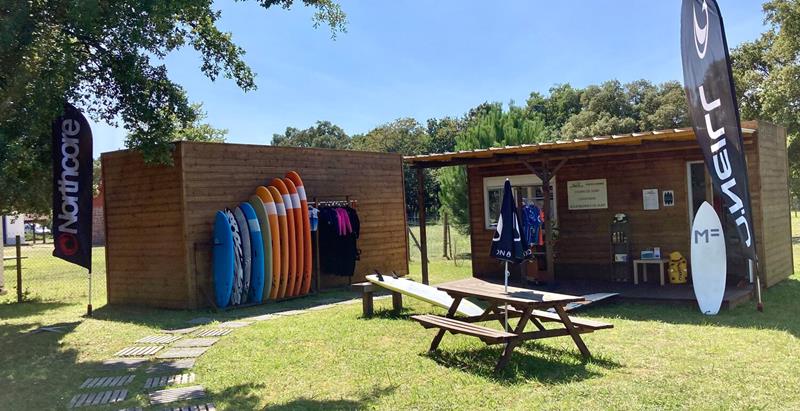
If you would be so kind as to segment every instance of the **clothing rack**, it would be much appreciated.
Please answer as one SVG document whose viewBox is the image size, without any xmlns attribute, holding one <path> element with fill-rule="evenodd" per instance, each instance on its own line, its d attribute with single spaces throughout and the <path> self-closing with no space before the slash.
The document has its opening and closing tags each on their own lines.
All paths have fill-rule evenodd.
<svg viewBox="0 0 800 411">
<path fill-rule="evenodd" d="M 313 206 L 317 208 L 322 207 L 350 207 L 357 210 L 358 201 L 351 198 L 350 195 L 335 195 L 331 196 L 325 196 L 332 199 L 319 200 L 316 196 L 312 197 L 312 201 L 307 202 L 309 206 Z M 319 226 L 314 233 L 314 262 L 315 266 L 314 275 L 314 284 L 317 291 L 320 289 L 320 278 L 321 270 L 319 246 Z M 348 289 L 352 284 L 352 275 L 348 277 Z"/>
</svg>

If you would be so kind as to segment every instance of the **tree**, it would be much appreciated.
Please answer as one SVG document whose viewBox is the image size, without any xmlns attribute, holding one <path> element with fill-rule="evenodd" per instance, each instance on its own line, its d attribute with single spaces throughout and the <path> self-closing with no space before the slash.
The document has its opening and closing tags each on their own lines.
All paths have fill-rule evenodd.
<svg viewBox="0 0 800 411">
<path fill-rule="evenodd" d="M 354 150 L 381 152 L 398 153 L 405 156 L 426 153 L 430 143 L 430 138 L 425 127 L 413 118 L 402 118 L 379 126 L 365 134 L 353 136 L 353 146 Z M 419 209 L 418 194 L 418 184 L 416 171 L 404 165 L 404 181 L 407 213 L 414 213 Z M 436 212 L 439 208 L 437 194 L 439 190 L 438 185 L 430 170 L 424 170 L 425 189 L 424 187 L 426 211 Z"/>
<path fill-rule="evenodd" d="M 764 3 L 765 23 L 769 29 L 754 41 L 746 42 L 735 48 L 731 54 L 733 71 L 742 119 L 764 119 L 786 127 L 789 141 L 790 189 L 795 199 L 800 199 L 800 0 L 773 0 Z"/>
<path fill-rule="evenodd" d="M 292 127 L 287 127 L 285 133 L 281 134 L 273 134 L 272 145 L 277 146 L 304 147 L 326 148 L 333 149 L 351 149 L 351 139 L 342 128 L 327 121 L 317 121 L 315 125 L 303 130 L 299 130 Z"/>
<path fill-rule="evenodd" d="M 493 106 L 478 117 L 474 118 L 472 122 L 463 132 L 458 134 L 456 138 L 455 150 L 466 150 L 541 142 L 550 140 L 554 137 L 549 134 L 544 121 L 539 113 L 532 113 L 527 109 L 511 105 L 508 110 L 503 111 L 502 106 L 498 104 Z M 468 188 L 467 183 L 466 168 L 462 166 L 444 168 L 439 172 L 438 179 L 440 187 L 439 198 L 441 205 L 452 218 L 452 224 L 460 231 L 466 233 L 469 228 Z"/>
<path fill-rule="evenodd" d="M 45 212 L 49 203 L 50 124 L 60 114 L 65 100 L 75 104 L 95 119 L 117 124 L 121 122 L 130 133 L 125 145 L 142 151 L 148 161 L 169 162 L 169 143 L 175 134 L 177 122 L 185 127 L 198 117 L 181 87 L 169 79 L 162 59 L 176 49 L 191 45 L 202 59 L 200 70 L 213 81 L 221 76 L 231 79 L 245 91 L 256 89 L 254 74 L 243 60 L 244 50 L 233 42 L 231 34 L 223 32 L 216 26 L 220 13 L 209 0 L 190 2 L 124 0 L 112 2 L 77 2 L 62 0 L 7 0 L 0 7 L 0 193 L 0 210 L 14 209 L 30 212 Z M 327 24 L 334 36 L 345 29 L 346 17 L 335 0 L 302 0 L 302 4 L 316 9 L 313 25 Z M 255 0 L 264 8 L 291 7 L 295 0 Z"/>
<path fill-rule="evenodd" d="M 184 126 L 177 119 L 173 119 L 176 123 L 174 127 L 175 131 L 171 141 L 188 141 L 224 143 L 229 130 L 215 128 L 209 124 L 202 121 L 207 118 L 207 114 L 203 109 L 200 103 L 191 105 L 192 110 L 196 113 L 195 119 L 189 124 Z"/>
<path fill-rule="evenodd" d="M 581 100 L 582 90 L 574 88 L 570 85 L 566 83 L 554 86 L 549 89 L 549 95 L 545 96 L 537 92 L 531 92 L 527 102 L 527 110 L 531 113 L 539 113 L 542 117 L 550 134 L 555 135 L 560 135 L 560 130 L 571 116 L 577 114 L 581 111 Z"/>
</svg>

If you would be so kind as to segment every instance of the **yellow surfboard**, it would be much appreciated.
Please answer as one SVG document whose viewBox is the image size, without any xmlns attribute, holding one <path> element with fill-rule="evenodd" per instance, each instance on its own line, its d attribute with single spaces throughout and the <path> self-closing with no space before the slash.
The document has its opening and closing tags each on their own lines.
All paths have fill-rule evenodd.
<svg viewBox="0 0 800 411">
<path fill-rule="evenodd" d="M 280 230 L 277 211 L 273 198 L 269 191 L 266 187 L 260 186 L 256 190 L 256 195 L 261 199 L 265 211 L 267 215 L 271 237 L 272 261 L 272 274 L 270 291 L 269 296 L 265 295 L 264 298 L 275 299 L 278 293 L 280 285 L 282 273 L 282 253 L 280 243 Z"/>
<path fill-rule="evenodd" d="M 300 295 L 303 288 L 303 282 L 305 279 L 304 262 L 305 264 L 304 249 L 304 226 L 302 217 L 301 206 L 298 193 L 295 185 L 291 179 L 284 178 L 284 183 L 286 184 L 293 207 L 292 209 L 295 226 L 296 265 L 297 278 L 295 284 L 294 291 L 294 295 Z"/>
<path fill-rule="evenodd" d="M 303 270 L 302 294 L 308 294 L 310 291 L 313 265 L 312 260 L 312 246 L 309 215 L 307 197 L 303 182 L 298 173 L 294 171 L 287 172 L 286 178 L 292 181 L 296 187 L 298 195 L 300 201 L 301 217 L 303 228 L 303 241 L 304 245 L 303 252 L 304 261 Z"/>
<path fill-rule="evenodd" d="M 278 178 L 274 178 L 271 182 L 271 186 L 274 186 L 279 192 L 282 198 L 282 201 L 286 211 L 287 243 L 289 250 L 288 263 L 288 275 L 285 293 L 285 297 L 295 296 L 295 285 L 299 278 L 299 274 L 297 270 L 297 259 L 296 230 L 293 205 L 288 189 L 282 179 Z"/>
<path fill-rule="evenodd" d="M 288 240 L 289 240 L 288 230 L 287 215 L 282 196 L 275 186 L 269 186 L 268 189 L 275 205 L 278 220 L 281 256 L 281 272 L 280 281 L 276 298 L 282 298 L 286 296 L 289 274 L 289 268 L 290 256 Z"/>
</svg>

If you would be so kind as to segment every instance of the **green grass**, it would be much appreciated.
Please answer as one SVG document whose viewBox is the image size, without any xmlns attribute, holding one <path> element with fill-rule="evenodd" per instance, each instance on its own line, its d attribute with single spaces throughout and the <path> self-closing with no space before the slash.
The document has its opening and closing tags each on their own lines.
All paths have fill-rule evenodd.
<svg viewBox="0 0 800 411">
<path fill-rule="evenodd" d="M 800 383 L 800 298 L 800 275 L 765 291 L 765 313 L 757 313 L 751 303 L 713 317 L 702 316 L 691 307 L 619 303 L 598 307 L 582 315 L 612 322 L 616 328 L 584 336 L 595 358 L 583 363 L 569 337 L 521 346 L 502 375 L 491 374 L 500 347 L 488 347 L 469 337 L 447 335 L 435 356 L 425 353 L 434 333 L 407 319 L 410 314 L 443 311 L 406 298 L 406 311 L 398 315 L 389 312 L 391 301 L 376 301 L 377 317 L 363 320 L 359 303 L 256 323 L 227 336 L 196 362 L 195 373 L 219 408 L 240 410 L 257 409 L 523 409 L 799 409 L 800 398 L 795 389 Z M 62 409 L 84 378 L 111 373 L 97 371 L 98 363 L 135 340 L 164 327 L 183 327 L 186 320 L 209 312 L 172 311 L 125 307 L 99 307 L 94 318 L 83 319 L 84 304 L 41 301 L 21 304 L 0 304 L 0 397 L 4 409 Z M 312 298 L 228 312 L 217 317 L 241 317 L 348 297 L 345 292 L 331 292 Z M 431 253 L 432 281 L 437 282 L 470 275 L 468 260 L 457 266 Z M 130 399 L 114 408 L 146 404 L 142 385 L 146 376 L 140 372 L 134 381 Z M 38 326 L 60 322 L 70 323 L 67 334 L 22 334 Z M 419 258 L 411 265 L 412 275 L 418 278 Z M 800 257 L 800 244 L 794 254 Z"/>
</svg>

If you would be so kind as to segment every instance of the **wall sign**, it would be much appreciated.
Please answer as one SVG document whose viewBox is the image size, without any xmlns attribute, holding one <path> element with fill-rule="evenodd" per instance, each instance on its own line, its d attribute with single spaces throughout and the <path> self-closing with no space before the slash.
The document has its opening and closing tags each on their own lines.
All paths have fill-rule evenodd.
<svg viewBox="0 0 800 411">
<path fill-rule="evenodd" d="M 643 189 L 643 206 L 644 210 L 658 210 L 660 201 L 659 196 L 659 189 Z"/>
<path fill-rule="evenodd" d="M 669 207 L 674 206 L 675 202 L 674 191 L 672 190 L 664 190 L 662 193 L 662 198 L 663 204 L 665 207 Z"/>
<path fill-rule="evenodd" d="M 608 209 L 607 184 L 606 179 L 593 179 L 591 180 L 576 180 L 567 182 L 568 208 L 570 210 Z"/>
</svg>

